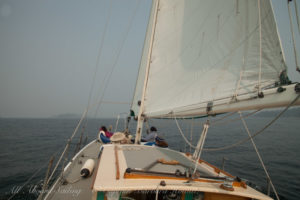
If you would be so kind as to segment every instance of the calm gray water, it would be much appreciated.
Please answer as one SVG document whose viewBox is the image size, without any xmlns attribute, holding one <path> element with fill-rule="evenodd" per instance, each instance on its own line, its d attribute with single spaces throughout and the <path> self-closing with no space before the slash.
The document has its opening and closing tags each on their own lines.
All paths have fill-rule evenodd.
<svg viewBox="0 0 300 200">
<path fill-rule="evenodd" d="M 0 199 L 6 199 L 12 195 L 25 181 L 41 168 L 44 167 L 14 199 L 36 199 L 37 193 L 34 189 L 35 186 L 40 184 L 45 175 L 46 165 L 50 157 L 54 152 L 61 151 L 76 126 L 78 119 L 0 119 L 0 166 L 1 170 L 0 177 Z M 300 165 L 300 114 L 299 109 L 296 113 L 288 114 L 282 117 L 263 133 L 254 139 L 275 186 L 281 198 L 295 200 L 300 199 L 300 173 L 299 169 Z M 204 151 L 201 158 L 221 168 L 223 156 L 227 158 L 225 165 L 225 170 L 236 176 L 246 179 L 254 183 L 263 190 L 265 190 L 267 181 L 264 173 L 251 143 L 248 142 L 240 146 L 228 150 L 213 152 Z M 232 122 L 228 123 L 212 124 L 209 130 L 205 144 L 205 148 L 219 147 L 231 144 L 248 136 L 244 129 L 240 120 Z M 180 135 L 174 120 L 150 120 L 149 124 L 157 127 L 159 131 L 167 140 L 171 148 L 183 151 L 189 151 L 190 149 L 185 143 Z M 275 116 L 278 111 L 266 114 L 260 114 L 246 118 L 250 131 L 253 133 L 261 128 Z M 98 128 L 102 125 L 114 125 L 116 121 L 111 119 L 89 119 L 87 129 L 88 137 L 88 141 L 95 139 Z M 194 124 L 192 139 L 193 144 L 197 143 L 204 119 L 198 119 L 193 122 Z M 180 126 L 187 137 L 191 139 L 191 120 L 179 120 Z M 133 133 L 136 126 L 135 122 L 130 124 L 130 129 Z M 72 143 L 73 149 L 79 138 L 75 137 Z M 75 150 L 71 149 L 69 155 L 72 156 Z M 238 115 L 234 115 L 228 119 L 235 119 Z M 118 126 L 122 129 L 124 126 L 123 122 Z M 221 117 L 219 117 L 209 119 L 213 121 Z"/>
</svg>

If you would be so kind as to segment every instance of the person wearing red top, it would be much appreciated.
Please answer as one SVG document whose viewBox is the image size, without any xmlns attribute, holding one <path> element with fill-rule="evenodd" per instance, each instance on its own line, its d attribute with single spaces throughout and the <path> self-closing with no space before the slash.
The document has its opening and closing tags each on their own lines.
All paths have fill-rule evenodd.
<svg viewBox="0 0 300 200">
<path fill-rule="evenodd" d="M 106 137 L 109 138 L 113 135 L 113 133 L 106 130 L 108 129 L 104 126 L 103 125 L 100 129 L 100 131 L 103 131 L 104 132 Z"/>
</svg>

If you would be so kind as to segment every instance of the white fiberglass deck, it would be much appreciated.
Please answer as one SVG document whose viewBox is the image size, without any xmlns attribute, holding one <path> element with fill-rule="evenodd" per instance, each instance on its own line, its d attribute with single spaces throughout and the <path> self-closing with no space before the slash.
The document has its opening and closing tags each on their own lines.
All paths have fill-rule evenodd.
<svg viewBox="0 0 300 200">
<path fill-rule="evenodd" d="M 249 187 L 234 187 L 234 191 L 227 191 L 219 187 L 224 181 L 207 182 L 197 181 L 188 181 L 188 179 L 182 176 L 178 178 L 175 175 L 175 171 L 178 170 L 183 173 L 189 168 L 194 169 L 195 163 L 189 157 L 182 153 L 171 150 L 149 146 L 133 145 L 113 145 L 105 145 L 101 156 L 99 162 L 98 170 L 93 188 L 93 191 L 142 191 L 149 190 L 147 191 L 166 190 L 197 191 L 235 195 L 258 199 L 271 199 L 271 198 Z M 227 176 L 223 173 L 217 173 L 214 168 L 202 161 L 198 166 L 197 170 L 200 174 L 200 176 L 214 178 Z M 149 171 L 154 172 L 149 175 L 146 173 L 139 174 L 133 178 L 124 177 L 127 168 L 142 172 Z M 175 160 L 183 164 L 175 165 L 156 163 L 157 159 L 163 159 L 167 161 Z M 160 185 L 162 180 L 166 183 L 165 186 Z M 159 176 L 155 176 L 155 172 L 158 172 Z M 164 174 L 171 174 L 169 176 Z"/>
</svg>

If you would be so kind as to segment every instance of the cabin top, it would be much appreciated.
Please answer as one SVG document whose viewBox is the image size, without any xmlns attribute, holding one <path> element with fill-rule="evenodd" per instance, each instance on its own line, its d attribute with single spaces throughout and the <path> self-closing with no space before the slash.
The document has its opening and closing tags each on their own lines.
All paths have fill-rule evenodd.
<svg viewBox="0 0 300 200">
<path fill-rule="evenodd" d="M 271 198 L 256 191 L 231 175 L 202 160 L 197 163 L 196 173 L 192 177 L 195 167 L 195 161 L 188 155 L 168 149 L 153 146 L 137 145 L 120 145 L 108 144 L 101 147 L 99 162 L 96 168 L 96 175 L 95 180 L 92 186 L 95 192 L 102 191 L 102 192 L 117 191 L 150 191 L 165 190 L 188 191 L 196 191 L 234 195 L 258 199 L 271 199 Z M 228 183 L 232 185 L 233 190 L 221 186 Z"/>
</svg>

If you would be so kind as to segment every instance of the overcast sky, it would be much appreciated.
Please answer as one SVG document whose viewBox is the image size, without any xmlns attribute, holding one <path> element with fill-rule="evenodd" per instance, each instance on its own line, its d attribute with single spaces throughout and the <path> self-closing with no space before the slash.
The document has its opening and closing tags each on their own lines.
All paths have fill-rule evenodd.
<svg viewBox="0 0 300 200">
<path fill-rule="evenodd" d="M 108 77 L 116 57 L 137 4 L 138 0 L 114 0 L 112 4 L 107 0 L 91 0 L 87 1 L 77 0 L 53 0 L 49 1 L 31 0 L 22 1 L 12 0 L 0 0 L 0 19 L 0 116 L 5 117 L 46 117 L 69 113 L 81 114 L 87 106 L 89 94 L 94 74 L 102 36 L 104 32 L 105 21 L 108 17 L 111 4 L 111 13 L 96 79 L 92 104 L 96 102 L 95 96 L 101 94 L 105 85 L 104 77 Z M 104 100 L 127 102 L 131 102 L 137 74 L 151 3 L 150 1 L 141 0 L 129 33 L 111 78 L 109 82 Z M 100 117 L 111 117 L 129 110 L 129 105 L 105 105 L 99 112 Z"/>
<path fill-rule="evenodd" d="M 131 102 L 137 74 L 151 4 L 151 0 L 113 0 L 111 4 L 107 0 L 53 0 L 49 1 L 31 0 L 0 0 L 0 117 L 49 117 L 68 113 L 81 114 L 87 105 L 98 56 L 102 36 L 104 32 L 105 22 L 109 15 L 110 5 L 111 13 L 104 44 L 97 73 L 92 105 L 103 91 L 105 86 L 105 77 L 108 77 L 127 30 L 131 18 L 137 8 L 129 33 L 114 69 L 106 91 L 104 100 L 109 101 Z M 292 52 L 292 46 L 287 10 L 284 0 L 274 0 L 274 6 L 283 44 L 286 52 L 287 64 L 294 68 L 294 61 L 291 56 Z M 130 105 L 113 105 L 105 104 L 99 111 L 97 117 L 114 117 L 119 113 L 128 112 Z M 289 73 L 293 80 L 300 81 L 299 75 L 294 70 Z M 298 38 L 297 42 L 299 47 L 299 34 L 296 29 Z"/>
</svg>

